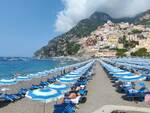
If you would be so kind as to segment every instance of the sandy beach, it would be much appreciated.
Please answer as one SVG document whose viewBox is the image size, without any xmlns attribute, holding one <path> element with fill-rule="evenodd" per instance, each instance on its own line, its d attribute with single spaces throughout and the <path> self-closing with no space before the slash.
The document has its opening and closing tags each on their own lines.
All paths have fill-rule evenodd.
<svg viewBox="0 0 150 113">
<path fill-rule="evenodd" d="M 92 81 L 88 84 L 88 89 L 87 102 L 84 104 L 80 104 L 79 106 L 79 110 L 77 110 L 77 113 L 92 113 L 98 109 L 102 108 L 105 105 L 123 105 L 127 106 L 144 107 L 149 107 L 149 105 L 143 102 L 138 103 L 125 101 L 121 98 L 122 94 L 117 93 L 112 85 L 113 85 L 105 72 L 98 62 L 97 62 L 94 70 L 95 72 L 95 76 L 94 76 Z M 0 108 L 0 113 L 43 113 L 44 105 L 44 103 L 38 102 L 33 101 L 26 98 L 24 98 L 16 102 L 12 103 L 9 104 Z M 46 104 L 46 112 L 44 113 L 53 113 L 53 105 L 57 102 L 54 102 Z"/>
</svg>

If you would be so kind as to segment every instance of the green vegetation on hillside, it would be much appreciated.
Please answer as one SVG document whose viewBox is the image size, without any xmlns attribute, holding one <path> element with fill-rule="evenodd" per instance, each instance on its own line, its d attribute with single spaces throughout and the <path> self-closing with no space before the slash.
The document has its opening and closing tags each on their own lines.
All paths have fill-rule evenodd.
<svg viewBox="0 0 150 113">
<path fill-rule="evenodd" d="M 80 47 L 80 45 L 75 43 L 76 42 L 67 42 L 67 46 L 66 50 L 69 55 L 74 55 L 79 51 Z"/>
<path fill-rule="evenodd" d="M 116 55 L 120 57 L 126 56 L 125 52 L 127 52 L 127 49 L 117 49 L 116 52 L 117 52 Z"/>
<path fill-rule="evenodd" d="M 137 24 L 141 24 L 146 25 L 146 24 L 150 25 L 150 20 L 148 19 L 144 19 Z"/>
<path fill-rule="evenodd" d="M 150 53 L 146 51 L 148 50 L 145 48 L 140 48 L 140 49 L 136 51 L 131 53 L 131 56 L 136 56 L 140 57 L 145 56 L 150 56 Z"/>
<path fill-rule="evenodd" d="M 138 33 L 142 33 L 142 31 L 137 29 L 133 29 L 132 32 L 134 34 Z"/>
<path fill-rule="evenodd" d="M 105 22 L 103 21 L 93 21 L 89 19 L 85 19 L 83 20 L 80 22 L 79 22 L 77 26 L 76 26 L 72 29 L 71 29 L 70 33 L 75 35 L 79 38 L 84 37 L 90 35 L 91 32 L 95 30 L 96 30 L 96 29 L 99 25 L 103 25 L 106 21 Z"/>
</svg>

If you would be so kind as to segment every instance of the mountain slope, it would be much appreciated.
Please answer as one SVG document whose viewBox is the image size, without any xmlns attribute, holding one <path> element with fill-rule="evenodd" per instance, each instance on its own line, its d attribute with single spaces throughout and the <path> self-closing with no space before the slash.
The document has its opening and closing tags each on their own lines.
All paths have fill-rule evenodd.
<svg viewBox="0 0 150 113">
<path fill-rule="evenodd" d="M 99 12 L 96 12 L 89 17 L 89 18 L 82 20 L 74 27 L 69 31 L 49 41 L 48 45 L 45 46 L 40 49 L 34 53 L 34 56 L 40 58 L 45 58 L 49 57 L 62 56 L 73 55 L 77 54 L 78 50 L 80 49 L 80 45 L 76 43 L 78 43 L 78 39 L 89 35 L 92 31 L 96 30 L 97 27 L 104 24 L 105 23 L 109 20 L 110 20 L 115 23 L 126 22 L 138 24 L 149 24 L 150 16 L 150 10 L 135 16 L 137 17 L 129 18 L 123 18 L 115 19 L 111 17 L 107 14 Z"/>
<path fill-rule="evenodd" d="M 137 24 L 139 24 L 148 25 L 146 24 L 150 25 L 150 10 L 147 11 L 142 13 L 136 16 L 136 19 L 134 23 Z"/>
</svg>

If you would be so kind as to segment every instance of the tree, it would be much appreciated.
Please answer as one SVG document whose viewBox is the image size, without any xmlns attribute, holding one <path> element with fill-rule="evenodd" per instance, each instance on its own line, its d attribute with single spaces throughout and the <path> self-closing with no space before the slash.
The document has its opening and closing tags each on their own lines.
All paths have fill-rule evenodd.
<svg viewBox="0 0 150 113">
<path fill-rule="evenodd" d="M 80 47 L 80 45 L 75 43 L 76 42 L 69 42 L 68 41 L 66 50 L 69 55 L 74 55 L 79 51 Z"/>
<path fill-rule="evenodd" d="M 117 51 L 116 55 L 120 57 L 126 56 L 125 52 L 127 52 L 127 49 L 119 49 L 115 50 Z"/>
<path fill-rule="evenodd" d="M 131 53 L 131 56 L 140 56 L 138 57 L 146 56 L 150 56 L 150 53 L 146 51 L 148 50 L 145 48 L 140 48 L 140 49 L 136 51 Z"/>
</svg>

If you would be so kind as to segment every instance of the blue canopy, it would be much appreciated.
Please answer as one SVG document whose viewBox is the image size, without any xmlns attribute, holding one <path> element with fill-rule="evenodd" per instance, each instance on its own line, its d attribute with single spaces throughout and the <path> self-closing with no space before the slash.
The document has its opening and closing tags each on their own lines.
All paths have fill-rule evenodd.
<svg viewBox="0 0 150 113">
<path fill-rule="evenodd" d="M 48 87 L 54 89 L 63 93 L 68 92 L 70 89 L 70 87 L 64 84 L 51 84 L 49 85 L 48 86 Z"/>
<path fill-rule="evenodd" d="M 56 100 L 61 98 L 65 96 L 56 90 L 49 88 L 45 88 L 43 89 L 31 90 L 26 93 L 26 97 L 27 97 L 35 101 L 40 101 L 46 103 L 53 101 L 57 101 Z"/>
<path fill-rule="evenodd" d="M 17 76 L 16 80 L 19 81 L 25 81 L 30 80 L 32 79 L 28 76 Z"/>
<path fill-rule="evenodd" d="M 119 77 L 119 81 L 124 81 L 133 82 L 138 81 L 142 81 L 146 79 L 146 76 L 125 76 L 120 78 Z"/>
<path fill-rule="evenodd" d="M 118 77 L 129 76 L 133 76 L 133 73 L 126 71 L 122 72 L 118 72 L 113 74 L 112 76 L 114 77 Z"/>
<path fill-rule="evenodd" d="M 80 78 L 82 76 L 78 74 L 68 74 L 63 77 L 70 78 Z"/>
<path fill-rule="evenodd" d="M 15 78 L 13 79 L 1 79 L 0 81 L 0 85 L 12 85 L 17 83 L 17 82 Z"/>
<path fill-rule="evenodd" d="M 78 80 L 73 78 L 62 77 L 62 78 L 57 79 L 57 81 L 62 83 L 69 84 L 73 84 Z"/>
</svg>

